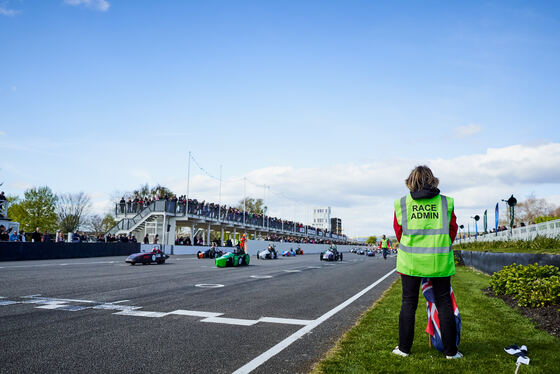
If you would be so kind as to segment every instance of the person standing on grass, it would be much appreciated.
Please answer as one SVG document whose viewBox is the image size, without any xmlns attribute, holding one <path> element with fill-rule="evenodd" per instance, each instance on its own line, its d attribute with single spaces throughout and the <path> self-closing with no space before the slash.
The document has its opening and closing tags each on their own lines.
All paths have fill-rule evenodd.
<svg viewBox="0 0 560 374">
<path fill-rule="evenodd" d="M 397 272 L 401 275 L 402 287 L 402 303 L 399 318 L 399 344 L 391 353 L 405 357 L 409 355 L 412 346 L 414 335 L 415 312 L 418 304 L 419 290 L 422 278 L 430 278 L 433 286 L 436 307 L 438 311 L 444 350 L 447 359 L 454 359 L 463 357 L 456 347 L 456 323 L 450 293 L 450 277 L 455 274 L 455 268 L 452 244 L 455 239 L 458 229 L 454 212 L 454 199 L 441 194 L 438 188 L 439 181 L 427 166 L 416 166 L 405 181 L 411 193 L 394 201 L 394 228 L 399 246 L 397 258 Z"/>
</svg>

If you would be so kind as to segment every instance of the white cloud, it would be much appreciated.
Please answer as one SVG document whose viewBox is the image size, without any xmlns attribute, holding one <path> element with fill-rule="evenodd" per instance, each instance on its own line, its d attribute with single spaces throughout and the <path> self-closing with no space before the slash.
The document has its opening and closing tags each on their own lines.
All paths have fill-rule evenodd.
<svg viewBox="0 0 560 374">
<path fill-rule="evenodd" d="M 545 191 L 557 191 L 560 186 L 560 142 L 535 145 L 515 145 L 502 148 L 491 148 L 484 153 L 457 157 L 449 159 L 421 160 L 394 160 L 363 164 L 341 164 L 315 168 L 269 167 L 254 170 L 244 175 L 223 179 L 221 193 L 221 204 L 235 205 L 243 198 L 245 188 L 247 196 L 261 199 L 265 194 L 263 184 L 270 186 L 267 190 L 265 204 L 269 206 L 269 213 L 274 216 L 310 223 L 312 219 L 312 208 L 322 206 L 331 206 L 333 215 L 342 219 L 344 229 L 351 235 L 361 236 L 387 234 L 392 235 L 393 201 L 408 192 L 403 181 L 417 164 L 428 164 L 440 180 L 440 188 L 444 194 L 455 197 L 455 208 L 459 223 L 466 224 L 475 213 L 481 215 L 486 208 L 489 213 L 489 222 L 493 220 L 493 208 L 497 202 L 513 193 L 522 200 L 529 191 L 536 191 L 537 195 L 556 203 L 560 200 L 559 196 Z M 190 197 L 217 203 L 220 198 L 219 181 L 196 172 L 192 168 L 190 183 Z M 187 193 L 187 177 L 162 178 L 156 174 L 140 169 L 132 169 L 129 174 L 139 179 L 139 184 L 145 181 L 166 185 L 179 195 Z M 99 198 L 95 205 L 98 211 L 114 205 L 109 195 Z M 248 178 L 245 187 L 243 177 Z"/>
<path fill-rule="evenodd" d="M 64 3 L 74 6 L 84 6 L 88 8 L 104 12 L 108 10 L 110 6 L 109 2 L 105 0 L 64 0 Z"/>
<path fill-rule="evenodd" d="M 20 11 L 11 9 L 9 9 L 4 5 L 0 5 L 0 15 L 9 16 L 14 16 L 20 13 Z"/>
<path fill-rule="evenodd" d="M 32 184 L 26 181 L 15 181 L 11 183 L 10 182 L 9 187 L 13 189 L 18 190 L 24 191 L 33 187 Z"/>
<path fill-rule="evenodd" d="M 482 127 L 480 125 L 474 124 L 470 124 L 465 126 L 460 126 L 454 129 L 455 135 L 460 138 L 466 138 L 472 136 L 473 136 L 482 131 Z"/>
</svg>

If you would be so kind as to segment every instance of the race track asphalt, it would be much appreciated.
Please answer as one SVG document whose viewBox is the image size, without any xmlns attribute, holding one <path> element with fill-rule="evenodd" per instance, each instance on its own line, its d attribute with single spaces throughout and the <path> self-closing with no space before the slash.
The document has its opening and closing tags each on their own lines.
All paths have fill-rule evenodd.
<svg viewBox="0 0 560 374">
<path fill-rule="evenodd" d="M 343 262 L 327 263 L 319 261 L 319 255 L 306 255 L 275 260 L 258 260 L 252 255 L 250 266 L 220 269 L 209 259 L 196 259 L 193 255 L 173 256 L 163 265 L 126 265 L 123 257 L 11 262 L 0 262 L 0 373 L 58 373 L 62 372 L 119 373 L 232 373 L 394 270 L 396 258 L 368 257 L 345 253 Z M 398 276 L 393 272 L 376 286 L 275 355 L 261 362 L 253 373 L 307 373 L 312 367 L 379 297 Z M 223 285 L 215 288 L 195 286 L 201 284 Z"/>
</svg>

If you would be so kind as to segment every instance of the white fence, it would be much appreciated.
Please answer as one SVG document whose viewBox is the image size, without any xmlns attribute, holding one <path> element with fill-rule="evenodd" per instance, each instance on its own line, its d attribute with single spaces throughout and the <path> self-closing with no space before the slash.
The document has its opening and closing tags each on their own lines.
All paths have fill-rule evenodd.
<svg viewBox="0 0 560 374">
<path fill-rule="evenodd" d="M 473 235 L 469 238 L 456 240 L 456 244 L 469 243 L 477 241 L 495 241 L 518 240 L 529 240 L 533 239 L 537 236 L 554 237 L 560 236 L 560 218 L 559 220 L 555 220 L 527 226 L 515 228 L 513 230 L 501 231 L 497 233 L 491 233 L 479 235 L 477 239 Z"/>
</svg>

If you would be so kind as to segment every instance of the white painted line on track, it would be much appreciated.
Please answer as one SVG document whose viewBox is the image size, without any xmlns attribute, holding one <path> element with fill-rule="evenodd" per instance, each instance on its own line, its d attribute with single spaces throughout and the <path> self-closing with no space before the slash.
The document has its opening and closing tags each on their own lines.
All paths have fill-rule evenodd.
<svg viewBox="0 0 560 374">
<path fill-rule="evenodd" d="M 130 306 L 128 306 L 116 305 L 112 303 L 107 303 L 105 304 L 97 305 L 92 307 L 92 309 L 101 310 L 110 310 L 125 311 L 129 311 L 139 309 L 142 307 Z"/>
<path fill-rule="evenodd" d="M 198 317 L 200 322 L 224 324 L 242 326 L 252 326 L 261 323 L 265 323 L 306 326 L 315 322 L 315 320 L 306 320 L 286 318 L 270 317 L 262 317 L 255 320 L 221 317 L 224 313 L 187 310 L 177 310 L 169 312 L 141 311 L 141 307 L 115 304 L 124 302 L 130 300 L 123 300 L 95 305 L 69 305 L 68 302 L 89 302 L 89 300 L 63 299 L 40 297 L 28 298 L 22 301 L 15 301 L 7 300 L 6 297 L 0 296 L 0 306 L 5 306 L 15 304 L 35 304 L 37 309 L 76 312 L 86 310 L 102 310 L 111 311 L 116 315 L 121 315 L 137 317 L 159 318 L 172 315 L 183 316 Z"/>
<path fill-rule="evenodd" d="M 0 306 L 5 306 L 9 305 L 18 304 L 19 302 L 7 300 L 0 300 Z"/>
<path fill-rule="evenodd" d="M 225 286 L 222 284 L 196 284 L 195 287 L 206 288 L 220 288 Z"/>
<path fill-rule="evenodd" d="M 283 270 L 284 272 L 293 273 L 301 272 L 301 270 Z"/>
<path fill-rule="evenodd" d="M 272 323 L 284 324 L 299 325 L 308 325 L 314 321 L 312 320 L 301 320 L 297 319 L 279 318 L 267 317 L 263 317 L 259 319 L 259 322 Z"/>
<path fill-rule="evenodd" d="M 274 276 L 268 275 L 252 275 L 249 277 L 259 279 L 266 279 L 271 278 Z"/>
<path fill-rule="evenodd" d="M 115 304 L 122 303 L 130 301 L 131 300 L 126 299 L 128 300 L 121 300 L 108 303 L 109 304 Z"/>
<path fill-rule="evenodd" d="M 245 326 L 251 326 L 259 322 L 259 320 L 251 320 L 241 319 L 231 318 L 215 317 L 210 317 L 199 321 L 202 322 L 214 323 L 227 324 Z"/>
<path fill-rule="evenodd" d="M 168 313 L 156 312 L 145 311 L 129 310 L 125 310 L 117 313 L 113 313 L 116 315 L 121 315 L 134 316 L 145 317 L 160 318 L 165 316 L 169 314 Z"/>
<path fill-rule="evenodd" d="M 307 269 L 321 269 L 321 267 L 319 266 L 307 266 Z"/>
<path fill-rule="evenodd" d="M 44 297 L 38 297 L 41 295 L 34 295 L 30 296 L 25 296 L 21 298 L 28 299 L 32 299 L 24 302 L 35 303 L 48 303 L 52 302 L 73 303 L 97 303 L 96 301 L 77 299 L 54 298 Z"/>
<path fill-rule="evenodd" d="M 208 318 L 217 317 L 223 315 L 223 313 L 219 313 L 207 312 L 199 311 L 181 310 L 177 310 L 175 311 L 167 313 L 170 315 L 175 315 L 190 316 Z"/>
<path fill-rule="evenodd" d="M 337 306 L 310 323 L 279 343 L 255 358 L 251 361 L 240 368 L 233 372 L 233 374 L 242 374 L 249 373 L 279 353 L 328 319 L 349 305 L 372 289 L 396 271 L 396 269 L 394 269 L 376 281 L 341 304 Z"/>
</svg>

